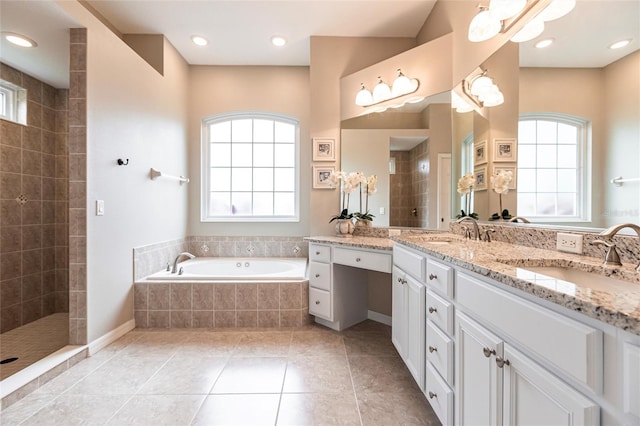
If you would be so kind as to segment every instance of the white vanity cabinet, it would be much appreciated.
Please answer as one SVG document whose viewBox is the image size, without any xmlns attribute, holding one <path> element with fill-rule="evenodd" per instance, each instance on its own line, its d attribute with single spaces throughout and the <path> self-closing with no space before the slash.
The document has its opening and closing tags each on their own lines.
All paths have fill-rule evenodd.
<svg viewBox="0 0 640 426">
<path fill-rule="evenodd" d="M 333 304 L 331 300 L 332 286 L 330 258 L 331 258 L 331 247 L 327 245 L 309 244 L 309 314 L 331 321 L 333 320 L 332 309 Z"/>
</svg>

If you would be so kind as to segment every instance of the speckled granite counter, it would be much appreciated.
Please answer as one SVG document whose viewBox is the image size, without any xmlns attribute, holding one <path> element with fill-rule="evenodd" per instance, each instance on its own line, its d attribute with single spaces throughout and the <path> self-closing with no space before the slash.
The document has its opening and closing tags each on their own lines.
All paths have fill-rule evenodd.
<svg viewBox="0 0 640 426">
<path fill-rule="evenodd" d="M 333 236 L 313 236 L 304 238 L 306 241 L 320 243 L 338 245 L 369 249 L 386 250 L 391 251 L 393 247 L 393 241 L 387 238 L 370 237 L 360 236 L 355 236 L 348 238 Z"/>
<path fill-rule="evenodd" d="M 477 241 L 463 240 L 456 234 L 420 235 L 391 237 L 395 241 L 452 264 L 495 280 L 509 286 L 581 313 L 634 334 L 640 335 L 640 274 L 634 270 L 634 265 L 626 264 L 622 267 L 605 267 L 600 259 L 517 245 L 501 242 L 486 243 Z M 576 285 L 562 281 L 551 286 L 552 281 L 536 281 L 535 275 L 522 269 L 534 266 L 563 266 L 596 273 L 625 281 L 622 288 L 618 288 L 614 291 L 607 291 Z"/>
</svg>

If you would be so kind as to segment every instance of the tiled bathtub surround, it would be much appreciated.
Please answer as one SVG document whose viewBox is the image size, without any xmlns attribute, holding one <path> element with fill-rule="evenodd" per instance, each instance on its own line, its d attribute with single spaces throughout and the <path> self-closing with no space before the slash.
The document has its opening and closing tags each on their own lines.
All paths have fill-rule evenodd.
<svg viewBox="0 0 640 426">
<path fill-rule="evenodd" d="M 312 323 L 308 314 L 308 280 L 293 282 L 187 283 L 148 283 L 138 282 L 134 284 L 134 313 L 137 328 L 252 328 L 259 327 L 263 328 L 297 327 Z"/>
</svg>

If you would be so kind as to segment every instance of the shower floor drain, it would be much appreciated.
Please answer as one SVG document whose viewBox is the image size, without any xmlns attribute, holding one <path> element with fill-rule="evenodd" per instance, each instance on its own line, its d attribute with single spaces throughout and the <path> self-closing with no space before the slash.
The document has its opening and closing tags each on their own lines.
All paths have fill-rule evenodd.
<svg viewBox="0 0 640 426">
<path fill-rule="evenodd" d="M 11 358 L 7 358 L 0 361 L 0 364 L 5 365 L 3 364 L 8 364 L 16 361 L 20 358 L 17 357 L 13 357 Z"/>
</svg>

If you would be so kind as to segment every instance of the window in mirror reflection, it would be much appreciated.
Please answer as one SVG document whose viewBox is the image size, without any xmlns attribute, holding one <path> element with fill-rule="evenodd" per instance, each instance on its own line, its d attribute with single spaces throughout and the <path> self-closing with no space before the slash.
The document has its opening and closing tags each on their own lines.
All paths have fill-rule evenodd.
<svg viewBox="0 0 640 426">
<path fill-rule="evenodd" d="M 474 173 L 474 148 L 473 133 L 469 133 L 462 141 L 461 156 L 461 176 Z M 470 197 L 469 213 L 474 212 L 474 197 Z M 461 205 L 465 206 L 466 195 L 461 195 Z"/>
<path fill-rule="evenodd" d="M 26 97 L 26 89 L 22 88 L 4 80 L 0 80 L 0 118 L 26 125 L 26 110 L 27 106 Z"/>
<path fill-rule="evenodd" d="M 518 214 L 541 221 L 589 221 L 587 204 L 590 199 L 590 188 L 586 184 L 591 165 L 587 164 L 589 131 L 588 121 L 578 117 L 556 114 L 521 114 L 518 131 L 518 187 L 517 196 Z"/>
</svg>

